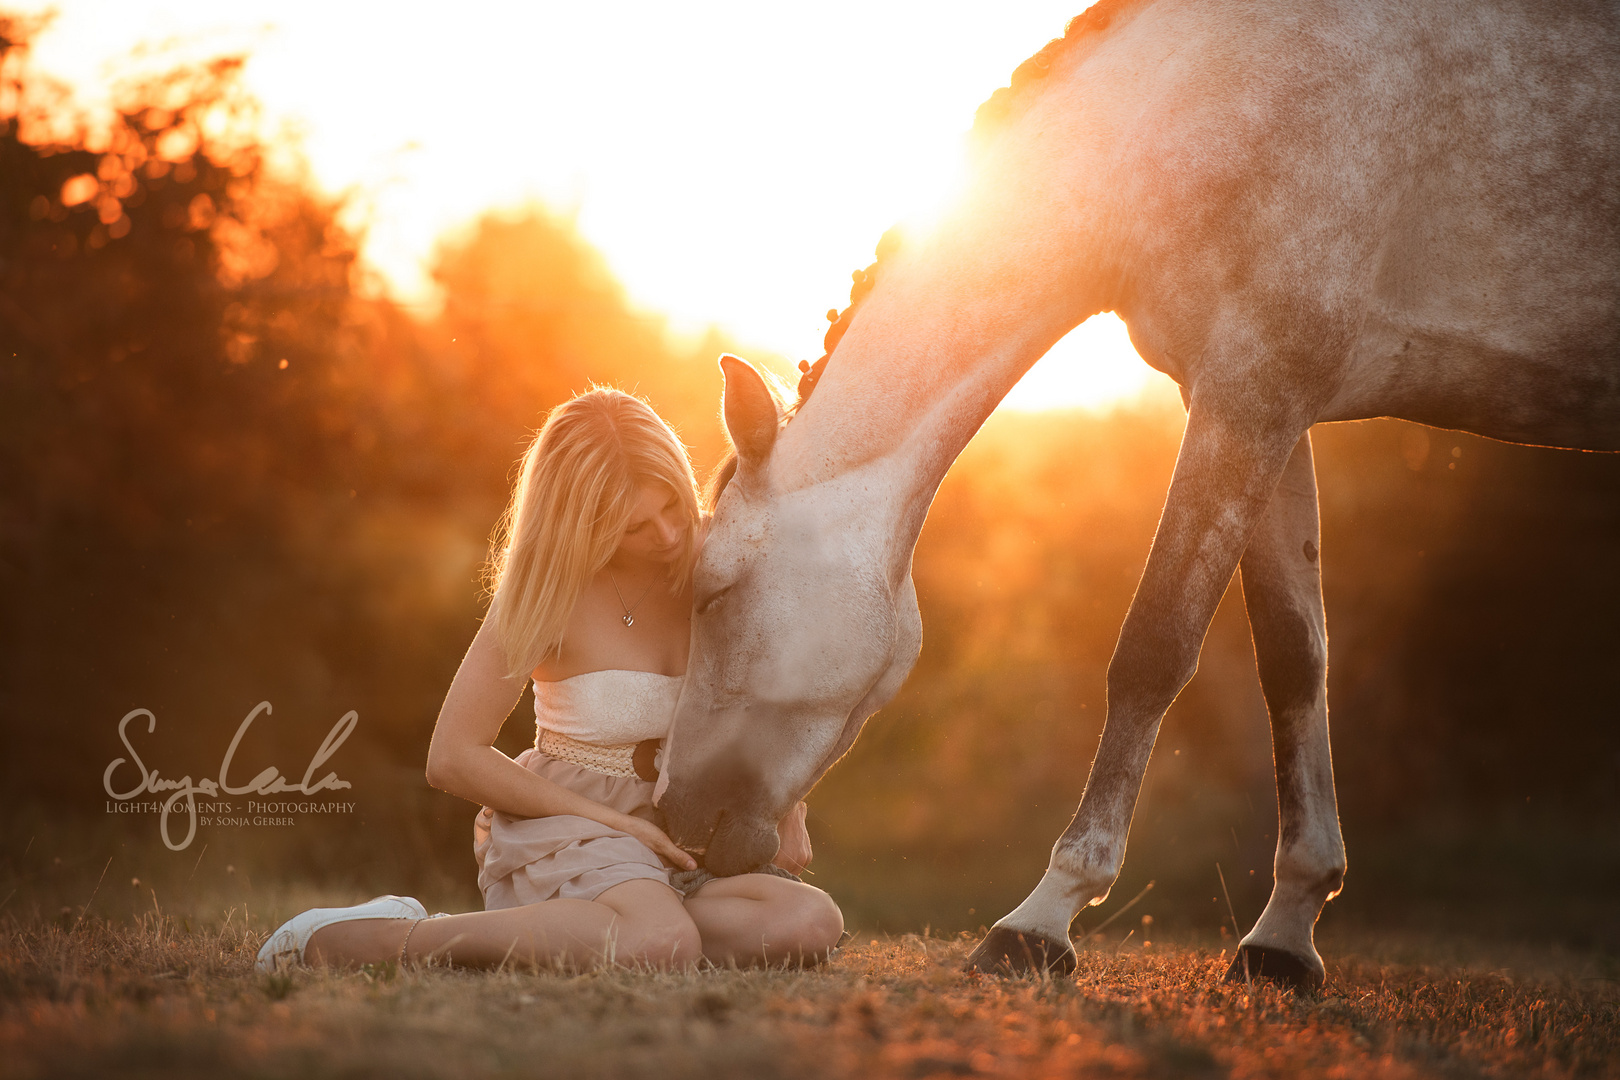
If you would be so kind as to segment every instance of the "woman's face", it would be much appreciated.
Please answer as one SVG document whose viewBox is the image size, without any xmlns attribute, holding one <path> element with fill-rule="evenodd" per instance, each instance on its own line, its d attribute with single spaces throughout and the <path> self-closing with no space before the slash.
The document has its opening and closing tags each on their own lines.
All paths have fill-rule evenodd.
<svg viewBox="0 0 1620 1080">
<path fill-rule="evenodd" d="M 641 486 L 618 548 L 618 554 L 665 564 L 673 563 L 681 556 L 683 541 L 690 523 L 685 510 L 674 492 L 660 483 Z"/>
</svg>

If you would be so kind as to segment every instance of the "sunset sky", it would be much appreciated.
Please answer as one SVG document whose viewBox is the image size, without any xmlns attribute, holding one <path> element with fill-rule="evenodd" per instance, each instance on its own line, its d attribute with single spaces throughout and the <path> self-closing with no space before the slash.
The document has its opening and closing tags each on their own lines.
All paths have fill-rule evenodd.
<svg viewBox="0 0 1620 1080">
<path fill-rule="evenodd" d="M 977 106 L 1084 5 L 1082 0 L 1021 0 L 993 5 L 835 0 L 810 7 L 739 2 L 591 4 L 465 2 L 451 6 L 299 0 L 59 0 L 14 2 L 10 11 L 59 13 L 35 47 L 35 65 L 74 84 L 91 102 L 119 75 L 219 53 L 248 53 L 246 79 L 277 127 L 297 132 L 318 183 L 328 190 L 354 192 L 356 219 L 368 229 L 367 255 L 400 300 L 431 310 L 434 299 L 423 272 L 436 239 L 485 210 L 535 199 L 575 217 L 581 232 L 601 249 L 638 305 L 667 314 L 678 332 L 718 323 L 743 342 L 796 358 L 818 356 L 825 311 L 846 299 L 850 271 L 869 262 L 878 236 L 895 221 L 925 221 L 957 179 L 963 140 Z M 1136 357 L 1118 320 L 1100 315 L 1061 343 L 1008 398 L 1011 407 L 1101 405 L 1140 393 L 1156 376 Z"/>
</svg>

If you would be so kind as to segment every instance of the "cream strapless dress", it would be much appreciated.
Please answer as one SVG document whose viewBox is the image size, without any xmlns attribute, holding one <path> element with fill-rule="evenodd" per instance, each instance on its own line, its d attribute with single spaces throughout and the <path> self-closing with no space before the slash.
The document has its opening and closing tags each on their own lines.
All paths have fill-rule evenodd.
<svg viewBox="0 0 1620 1080">
<path fill-rule="evenodd" d="M 631 879 L 649 879 L 671 885 L 671 871 L 638 839 L 587 818 L 568 815 L 520 819 L 485 806 L 474 820 L 474 852 L 479 868 L 478 881 L 488 910 L 508 908 L 559 898 L 593 900 L 608 889 Z M 654 784 L 636 777 L 613 776 L 544 754 L 537 747 L 546 728 L 593 745 L 610 746 L 664 738 L 671 723 L 682 682 L 681 678 L 648 672 L 612 669 L 587 673 L 555 682 L 535 681 L 536 744 L 515 759 L 527 769 L 614 810 L 662 824 L 652 802 Z"/>
</svg>

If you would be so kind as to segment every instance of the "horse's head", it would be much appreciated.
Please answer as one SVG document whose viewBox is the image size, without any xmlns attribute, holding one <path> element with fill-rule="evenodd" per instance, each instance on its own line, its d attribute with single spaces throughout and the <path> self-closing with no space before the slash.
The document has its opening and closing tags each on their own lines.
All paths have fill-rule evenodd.
<svg viewBox="0 0 1620 1080">
<path fill-rule="evenodd" d="M 789 490 L 772 480 L 771 460 L 784 417 L 760 374 L 742 360 L 725 356 L 725 422 L 737 451 L 736 472 L 720 500 L 694 576 L 695 610 L 690 658 L 658 793 L 671 837 L 720 875 L 743 873 L 770 861 L 778 847 L 775 825 L 853 742 L 866 718 L 893 697 L 918 656 L 922 629 L 910 575 L 911 541 L 895 537 L 890 495 L 878 466 L 853 469 L 830 480 Z"/>
</svg>

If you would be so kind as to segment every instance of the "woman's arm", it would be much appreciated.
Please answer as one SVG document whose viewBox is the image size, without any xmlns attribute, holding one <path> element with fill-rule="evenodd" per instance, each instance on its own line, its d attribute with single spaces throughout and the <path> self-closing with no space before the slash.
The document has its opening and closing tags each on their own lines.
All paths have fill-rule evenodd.
<svg viewBox="0 0 1620 1080">
<path fill-rule="evenodd" d="M 528 818 L 566 814 L 587 818 L 636 837 L 657 854 L 680 868 L 694 869 L 696 862 L 650 822 L 616 811 L 531 772 L 493 746 L 501 728 L 525 688 L 526 680 L 508 677 L 492 619 L 485 618 L 453 680 L 435 726 L 429 749 L 426 774 L 430 786 L 517 817 Z"/>
<path fill-rule="evenodd" d="M 807 805 L 801 800 L 778 825 L 779 851 L 773 860 L 774 864 L 795 874 L 802 874 L 810 863 L 813 855 L 811 844 L 806 825 Z"/>
</svg>

